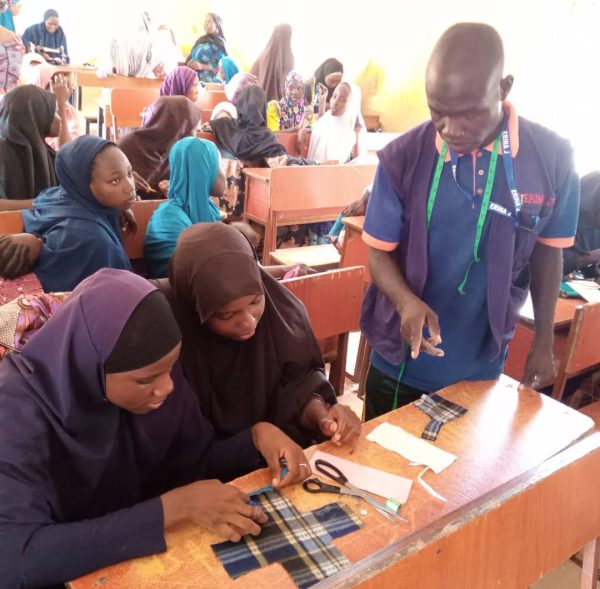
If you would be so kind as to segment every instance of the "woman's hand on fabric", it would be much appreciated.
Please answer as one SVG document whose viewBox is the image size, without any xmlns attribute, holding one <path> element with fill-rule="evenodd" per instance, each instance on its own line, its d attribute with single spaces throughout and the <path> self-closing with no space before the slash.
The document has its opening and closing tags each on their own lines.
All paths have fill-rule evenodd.
<svg viewBox="0 0 600 589">
<path fill-rule="evenodd" d="M 120 220 L 121 228 L 125 236 L 126 235 L 135 235 L 138 228 L 134 213 L 131 209 L 128 209 L 120 212 Z"/>
<path fill-rule="evenodd" d="M 281 487 L 301 481 L 310 476 L 311 470 L 307 459 L 299 445 L 297 444 L 282 431 L 274 425 L 267 422 L 259 422 L 252 427 L 252 435 L 255 446 L 265 459 L 270 471 L 273 487 Z M 288 468 L 287 474 L 282 479 L 282 463 Z"/>
<path fill-rule="evenodd" d="M 32 234 L 26 233 L 11 235 L 4 235 L 0 236 L 0 274 L 3 278 L 12 279 L 32 271 L 33 268 L 40 254 L 42 242 L 39 238 Z"/>
<path fill-rule="evenodd" d="M 326 414 L 319 419 L 319 427 L 322 433 L 329 438 L 337 445 L 348 444 L 351 452 L 355 450 L 359 440 L 361 429 L 361 422 L 354 412 L 348 406 L 338 403 L 330 407 Z"/>
<path fill-rule="evenodd" d="M 260 526 L 268 521 L 268 517 L 259 507 L 250 505 L 248 495 L 231 485 L 224 484 L 217 480 L 206 480 L 197 482 L 169 491 L 161 496 L 164 518 L 164 525 L 165 529 L 178 522 L 187 520 L 233 542 L 238 542 L 242 536 L 249 533 L 256 536 L 262 531 Z"/>
</svg>

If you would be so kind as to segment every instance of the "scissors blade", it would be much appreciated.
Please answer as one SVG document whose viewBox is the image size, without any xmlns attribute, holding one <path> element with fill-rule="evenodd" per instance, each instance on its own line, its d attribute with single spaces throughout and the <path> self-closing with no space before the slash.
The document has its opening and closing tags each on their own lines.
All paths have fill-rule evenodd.
<svg viewBox="0 0 600 589">
<path fill-rule="evenodd" d="M 360 489 L 348 481 L 344 486 L 351 491 L 354 496 L 360 496 L 369 504 L 376 509 L 389 520 L 396 524 L 396 518 L 408 523 L 408 519 L 400 514 L 391 512 L 385 505 L 385 504 L 371 497 L 367 491 Z"/>
</svg>

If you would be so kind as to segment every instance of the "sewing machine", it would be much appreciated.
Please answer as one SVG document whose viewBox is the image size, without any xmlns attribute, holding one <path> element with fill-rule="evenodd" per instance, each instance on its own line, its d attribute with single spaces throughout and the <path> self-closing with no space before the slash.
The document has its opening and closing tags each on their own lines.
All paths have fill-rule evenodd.
<svg viewBox="0 0 600 589">
<path fill-rule="evenodd" d="M 30 43 L 28 49 L 30 52 L 34 52 L 38 54 L 43 56 L 46 60 L 48 62 L 55 65 L 65 65 L 67 62 L 67 57 L 63 45 L 58 48 L 51 48 L 33 44 L 34 43 Z"/>
</svg>

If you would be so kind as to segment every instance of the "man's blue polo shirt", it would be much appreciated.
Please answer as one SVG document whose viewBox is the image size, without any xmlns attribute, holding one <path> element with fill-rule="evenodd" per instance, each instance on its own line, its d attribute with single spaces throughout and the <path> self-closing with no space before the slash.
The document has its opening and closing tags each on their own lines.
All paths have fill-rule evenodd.
<svg viewBox="0 0 600 589">
<path fill-rule="evenodd" d="M 485 187 L 491 154 L 489 149 L 481 149 L 458 158 L 457 179 L 461 187 L 473 196 L 473 200 L 468 200 L 454 181 L 449 160 L 444 165 L 431 218 L 428 236 L 428 274 L 422 298 L 438 315 L 443 343 L 439 347 L 444 350 L 446 356 L 439 358 L 421 353 L 417 359 L 408 358 L 402 378 L 402 383 L 427 391 L 435 391 L 461 380 L 483 380 L 497 378 L 502 371 L 506 350 L 494 358 L 489 355 L 491 333 L 488 316 L 486 250 L 490 217 L 496 213 L 489 211 L 479 247 L 480 261 L 471 266 L 464 294 L 459 293 L 458 288 L 473 257 L 473 246 L 482 197 Z M 401 202 L 380 165 L 373 186 L 365 220 L 364 229 L 369 245 L 388 250 L 393 249 L 400 241 L 404 223 L 404 213 Z M 574 236 L 577 219 L 577 188 L 568 185 L 558 197 L 551 218 L 539 236 L 551 246 L 553 239 Z M 374 351 L 371 358 L 372 365 L 394 380 L 398 378 L 400 367 L 391 364 Z M 501 153 L 498 158 L 492 193 L 492 203 L 495 195 L 508 189 Z"/>
</svg>

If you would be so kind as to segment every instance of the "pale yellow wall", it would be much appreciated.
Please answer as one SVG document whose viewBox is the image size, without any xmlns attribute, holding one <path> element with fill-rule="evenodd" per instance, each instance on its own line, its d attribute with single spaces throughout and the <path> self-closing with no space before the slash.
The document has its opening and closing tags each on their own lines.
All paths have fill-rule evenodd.
<svg viewBox="0 0 600 589">
<path fill-rule="evenodd" d="M 110 35 L 125 6 L 130 10 L 137 6 L 151 10 L 159 21 L 172 26 L 182 49 L 187 50 L 200 33 L 206 11 L 215 11 L 223 16 L 229 52 L 248 69 L 265 45 L 275 25 L 287 21 L 293 25 L 293 47 L 297 68 L 308 78 L 325 57 L 336 56 L 344 62 L 347 78 L 358 82 L 363 89 L 363 109 L 366 114 L 379 113 L 386 131 L 404 131 L 428 117 L 423 88 L 424 69 L 432 47 L 443 30 L 453 23 L 463 20 L 487 22 L 497 28 L 506 43 L 506 72 L 515 74 L 515 86 L 511 97 L 520 113 L 552 128 L 571 139 L 576 147 L 579 167 L 584 172 L 600 166 L 594 139 L 600 134 L 600 110 L 597 105 L 600 94 L 600 0 L 400 0 L 366 0 L 358 10 L 346 0 L 304 0 L 300 3 L 274 3 L 266 0 L 152 0 L 105 0 L 98 6 L 85 2 L 75 3 L 70 0 L 53 0 L 53 4 L 60 11 L 69 39 L 73 39 L 71 51 L 82 60 L 97 53 L 104 39 Z M 26 25 L 36 21 L 47 6 L 47 0 L 22 0 L 23 12 L 18 24 Z"/>
<path fill-rule="evenodd" d="M 453 23 L 464 20 L 486 22 L 497 28 L 504 40 L 506 56 L 506 72 L 515 75 L 515 85 L 511 97 L 520 113 L 552 128 L 571 139 L 576 148 L 579 167 L 582 172 L 600 167 L 600 158 L 592 141 L 600 132 L 600 110 L 597 105 L 600 94 L 600 0 L 415 0 L 392 3 L 388 0 L 370 0 L 362 3 L 362 8 L 349 10 L 347 0 L 305 0 L 301 3 L 281 3 L 275 6 L 266 0 L 247 2 L 215 0 L 204 5 L 223 15 L 228 44 L 233 54 L 248 68 L 265 45 L 275 24 L 286 21 L 293 25 L 293 47 L 297 67 L 307 78 L 326 57 L 335 56 L 342 60 L 349 78 L 358 82 L 363 89 L 363 112 L 380 114 L 386 131 L 404 131 L 428 117 L 423 86 L 424 70 L 430 52 L 440 34 Z M 188 5 L 182 0 L 175 0 L 171 6 Z M 183 19 L 174 26 L 185 28 L 187 24 Z"/>
</svg>

